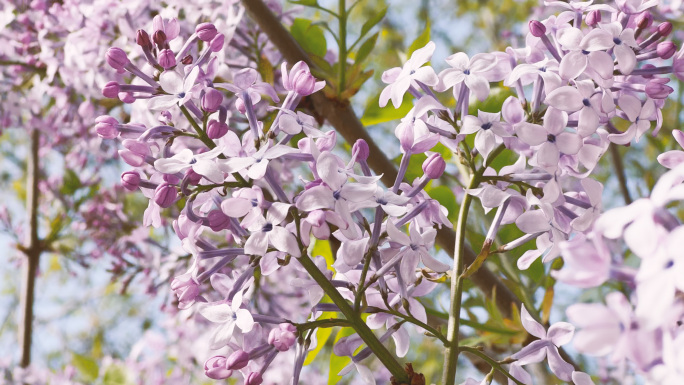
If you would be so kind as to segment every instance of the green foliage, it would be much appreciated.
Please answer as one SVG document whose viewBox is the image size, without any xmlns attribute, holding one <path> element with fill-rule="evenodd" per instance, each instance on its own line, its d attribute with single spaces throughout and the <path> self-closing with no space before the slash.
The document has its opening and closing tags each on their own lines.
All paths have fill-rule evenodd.
<svg viewBox="0 0 684 385">
<path fill-rule="evenodd" d="M 97 362 L 93 359 L 89 357 L 75 353 L 73 353 L 72 361 L 72 365 L 76 368 L 82 377 L 83 381 L 91 383 L 97 379 L 99 375 L 99 366 Z"/>
<path fill-rule="evenodd" d="M 311 20 L 296 18 L 293 22 L 290 31 L 292 35 L 306 52 L 322 57 L 327 53 L 327 45 L 324 33 L 322 28 L 316 24 L 312 24 Z"/>
<path fill-rule="evenodd" d="M 386 106 L 381 108 L 378 104 L 379 94 L 377 95 L 369 99 L 360 122 L 366 126 L 370 126 L 400 119 L 406 116 L 413 106 L 411 101 L 412 97 L 407 94 L 405 95 L 401 106 L 396 110 L 390 101 Z"/>
<path fill-rule="evenodd" d="M 407 55 L 410 59 L 411 54 L 416 50 L 425 46 L 430 40 L 430 36 L 431 32 L 430 27 L 430 22 L 428 21 L 423 31 L 411 44 L 408 49 Z"/>
<path fill-rule="evenodd" d="M 121 365 L 112 365 L 106 369 L 103 378 L 103 385 L 128 385 L 132 384 L 127 371 L 126 368 Z"/>
</svg>

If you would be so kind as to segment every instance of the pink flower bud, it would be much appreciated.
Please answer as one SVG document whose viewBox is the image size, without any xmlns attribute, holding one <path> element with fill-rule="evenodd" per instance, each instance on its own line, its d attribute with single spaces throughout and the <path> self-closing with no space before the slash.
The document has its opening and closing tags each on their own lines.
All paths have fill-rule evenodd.
<svg viewBox="0 0 684 385">
<path fill-rule="evenodd" d="M 136 100 L 132 93 L 128 92 L 119 92 L 117 95 L 119 99 L 120 100 L 124 103 L 129 104 L 133 103 Z"/>
<path fill-rule="evenodd" d="M 245 381 L 245 385 L 261 385 L 263 381 L 261 374 L 257 372 L 251 372 L 247 377 Z"/>
<path fill-rule="evenodd" d="M 673 27 L 671 23 L 669 22 L 663 22 L 665 23 L 661 23 L 658 27 L 657 30 L 660 35 L 664 37 L 669 35 L 672 31 Z"/>
<path fill-rule="evenodd" d="M 652 14 L 648 11 L 644 11 L 636 17 L 635 22 L 638 28 L 644 29 L 650 27 L 653 23 L 653 18 Z"/>
<path fill-rule="evenodd" d="M 107 83 L 106 83 L 104 87 L 102 89 L 102 95 L 107 98 L 111 98 L 113 99 L 118 97 L 119 92 L 120 88 L 119 84 L 115 81 L 111 81 Z"/>
<path fill-rule="evenodd" d="M 367 143 L 364 139 L 358 139 L 354 144 L 352 148 L 352 153 L 357 155 L 356 156 L 357 161 L 364 161 L 368 159 L 369 155 L 369 147 Z"/>
<path fill-rule="evenodd" d="M 307 70 L 297 72 L 292 80 L 294 91 L 300 95 L 305 96 L 311 95 L 315 89 L 316 80 L 311 73 Z"/>
<path fill-rule="evenodd" d="M 536 37 L 541 37 L 545 35 L 546 33 L 546 27 L 540 22 L 536 20 L 531 20 L 528 24 L 529 29 L 531 34 Z"/>
<path fill-rule="evenodd" d="M 294 344 L 296 340 L 296 335 L 292 332 L 288 330 L 283 330 L 280 326 L 279 328 L 271 330 L 268 337 L 268 343 L 274 346 L 277 350 L 282 351 L 286 351 L 290 349 Z"/>
<path fill-rule="evenodd" d="M 176 61 L 175 57 L 173 53 L 170 49 L 164 49 L 159 53 L 158 60 L 159 64 L 165 69 L 168 69 L 175 66 L 176 65 Z"/>
<path fill-rule="evenodd" d="M 212 40 L 218 33 L 216 27 L 211 23 L 202 23 L 197 26 L 195 31 L 198 37 L 203 41 L 208 42 Z"/>
<path fill-rule="evenodd" d="M 238 370 L 244 368 L 249 363 L 250 357 L 248 353 L 242 350 L 237 350 L 230 355 L 227 359 L 226 364 L 226 368 L 233 370 Z"/>
<path fill-rule="evenodd" d="M 424 173 L 428 178 L 433 179 L 437 179 L 441 177 L 444 172 L 446 167 L 446 163 L 442 157 L 439 153 L 433 153 L 424 161 L 422 165 L 422 169 Z"/>
<path fill-rule="evenodd" d="M 658 55 L 661 59 L 668 59 L 672 57 L 676 52 L 677 50 L 677 46 L 671 41 L 663 41 L 665 42 L 658 43 L 656 49 L 656 51 Z"/>
<path fill-rule="evenodd" d="M 226 358 L 223 356 L 215 356 L 208 359 L 205 363 L 204 367 L 206 376 L 212 379 L 219 380 L 225 379 L 229 378 L 232 374 L 232 370 L 227 369 L 225 366 L 226 362 Z"/>
<path fill-rule="evenodd" d="M 217 111 L 223 100 L 223 96 L 221 92 L 213 88 L 208 88 L 202 97 L 201 102 L 201 106 L 205 111 L 209 112 L 213 112 Z"/>
<path fill-rule="evenodd" d="M 198 185 L 202 178 L 202 175 L 199 174 L 190 168 L 186 172 L 186 176 L 189 184 L 192 185 Z"/>
<path fill-rule="evenodd" d="M 225 42 L 225 35 L 221 33 L 218 33 L 211 41 L 209 44 L 209 49 L 213 52 L 218 52 L 222 49 L 223 49 Z"/>
<path fill-rule="evenodd" d="M 220 210 L 212 210 L 207 215 L 209 222 L 209 227 L 215 232 L 221 231 L 221 230 L 230 228 L 230 218 L 226 215 Z"/>
<path fill-rule="evenodd" d="M 124 188 L 130 191 L 136 190 L 139 186 L 141 178 L 137 171 L 126 171 L 121 176 L 121 181 Z"/>
<path fill-rule="evenodd" d="M 207 136 L 211 139 L 218 139 L 224 136 L 228 132 L 229 128 L 226 123 L 222 123 L 216 120 L 210 120 L 207 127 Z"/>
<path fill-rule="evenodd" d="M 670 79 L 662 78 L 658 78 L 650 81 L 646 84 L 645 89 L 646 94 L 650 97 L 654 99 L 664 99 L 668 97 L 674 90 L 669 86 L 665 84 Z"/>
<path fill-rule="evenodd" d="M 119 133 L 117 127 L 119 123 L 116 119 L 108 115 L 104 115 L 97 118 L 95 127 L 96 133 L 101 137 L 105 139 L 113 139 L 117 137 Z"/>
<path fill-rule="evenodd" d="M 155 190 L 154 196 L 154 200 L 159 206 L 163 208 L 167 208 L 173 205 L 178 195 L 177 190 L 173 185 L 167 183 L 163 183 L 158 186 Z"/>
<path fill-rule="evenodd" d="M 641 68 L 644 69 L 650 69 L 655 68 L 655 65 L 651 64 L 646 64 Z M 653 78 L 653 75 L 651 74 L 646 74 L 641 76 L 644 78 L 648 78 L 647 79 Z"/>
<path fill-rule="evenodd" d="M 180 180 L 176 175 L 170 174 L 163 174 L 163 180 L 167 183 L 171 184 L 176 185 L 180 182 Z"/>
<path fill-rule="evenodd" d="M 591 27 L 593 27 L 597 25 L 597 24 L 601 22 L 602 18 L 601 12 L 598 10 L 591 10 L 587 15 L 585 19 L 586 24 Z"/>
<path fill-rule="evenodd" d="M 279 329 L 283 331 L 288 332 L 294 333 L 298 330 L 297 329 L 293 324 L 287 323 L 283 323 L 279 324 Z"/>
<path fill-rule="evenodd" d="M 116 47 L 112 47 L 107 50 L 106 55 L 106 60 L 109 65 L 114 69 L 122 73 L 124 68 L 129 62 L 129 58 L 128 60 L 126 53 L 121 49 Z"/>
</svg>

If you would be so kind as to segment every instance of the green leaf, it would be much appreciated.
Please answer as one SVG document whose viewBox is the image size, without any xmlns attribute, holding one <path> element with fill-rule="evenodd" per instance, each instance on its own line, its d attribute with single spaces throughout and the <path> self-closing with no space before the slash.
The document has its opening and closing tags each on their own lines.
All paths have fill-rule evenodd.
<svg viewBox="0 0 684 385">
<path fill-rule="evenodd" d="M 318 0 L 289 0 L 290 3 L 294 4 L 307 6 L 314 7 L 318 7 L 319 5 L 317 1 Z"/>
<path fill-rule="evenodd" d="M 358 64 L 362 62 L 367 58 L 374 48 L 378 39 L 379 33 L 376 33 L 365 41 L 358 50 L 355 57 L 355 64 Z"/>
<path fill-rule="evenodd" d="M 85 382 L 91 382 L 95 381 L 98 377 L 99 373 L 99 367 L 97 363 L 94 359 L 75 353 L 73 353 L 72 363 L 79 372 L 83 378 Z"/>
<path fill-rule="evenodd" d="M 413 107 L 411 100 L 413 97 L 406 93 L 401 106 L 396 110 L 390 101 L 386 106 L 381 108 L 378 104 L 379 94 L 376 96 L 370 99 L 368 104 L 361 119 L 361 123 L 367 126 L 378 124 L 400 119 L 406 116 Z"/>
<path fill-rule="evenodd" d="M 407 53 L 407 57 L 411 58 L 410 57 L 412 53 L 416 50 L 425 46 L 430 40 L 430 25 L 429 21 L 428 21 L 424 30 L 410 45 Z"/>
<path fill-rule="evenodd" d="M 124 367 L 118 365 L 114 365 L 107 368 L 104 374 L 103 385 L 127 385 L 131 384 L 130 379 L 129 381 L 128 373 Z"/>
<path fill-rule="evenodd" d="M 67 169 L 64 176 L 63 180 L 63 184 L 60 190 L 65 195 L 71 195 L 78 190 L 81 186 L 81 181 L 76 172 L 70 169 Z"/>
<path fill-rule="evenodd" d="M 325 258 L 328 268 L 334 271 L 334 268 L 331 266 L 334 264 L 335 260 L 332 254 L 332 249 L 331 249 L 329 241 L 325 240 L 316 240 L 313 249 L 311 250 L 311 254 L 314 258 L 317 256 L 322 256 Z"/>
<path fill-rule="evenodd" d="M 388 7 L 384 7 L 383 9 L 378 12 L 372 17 L 363 24 L 360 34 L 358 39 L 362 39 L 369 31 L 383 19 L 386 14 Z"/>
<path fill-rule="evenodd" d="M 422 164 L 428 157 L 423 153 L 418 154 L 413 154 L 410 159 L 408 167 L 404 177 L 404 181 L 406 181 L 410 184 L 417 178 L 421 177 L 424 173 L 422 169 Z M 400 164 L 403 155 L 401 155 L 394 159 L 397 164 Z"/>
<path fill-rule="evenodd" d="M 324 33 L 322 28 L 316 25 L 312 25 L 311 20 L 296 18 L 293 23 L 290 30 L 291 34 L 295 38 L 305 51 L 318 56 L 325 56 L 327 49 L 327 45 Z"/>
</svg>

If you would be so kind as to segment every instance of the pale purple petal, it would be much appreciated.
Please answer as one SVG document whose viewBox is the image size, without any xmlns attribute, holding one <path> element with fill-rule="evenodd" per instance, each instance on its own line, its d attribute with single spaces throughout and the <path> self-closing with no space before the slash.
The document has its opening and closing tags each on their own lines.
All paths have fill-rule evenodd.
<svg viewBox="0 0 684 385">
<path fill-rule="evenodd" d="M 524 305 L 521 308 L 521 312 L 520 316 L 523 327 L 532 335 L 536 337 L 541 339 L 545 339 L 547 335 L 545 328 L 531 316 Z"/>
</svg>

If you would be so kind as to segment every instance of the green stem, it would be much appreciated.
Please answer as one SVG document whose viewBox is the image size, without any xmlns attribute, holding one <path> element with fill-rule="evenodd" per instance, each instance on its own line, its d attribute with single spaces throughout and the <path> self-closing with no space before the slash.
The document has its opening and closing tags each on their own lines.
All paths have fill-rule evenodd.
<svg viewBox="0 0 684 385">
<path fill-rule="evenodd" d="M 354 310 L 350 305 L 309 257 L 306 253 L 306 249 L 303 248 L 301 257 L 297 259 L 307 272 L 317 283 L 338 307 L 352 327 L 399 383 L 408 383 L 409 380 L 407 374 L 401 365 L 373 333 L 371 329 L 367 326 L 362 318 Z"/>
<path fill-rule="evenodd" d="M 463 274 L 465 267 L 465 246 L 466 224 L 470 205 L 473 197 L 466 193 L 460 208 L 456 230 L 456 238 L 454 248 L 454 266 L 452 272 L 451 288 L 450 290 L 451 306 L 447 328 L 447 337 L 448 343 L 446 344 L 442 384 L 446 385 L 455 385 L 457 364 L 459 354 L 458 335 L 460 324 L 460 315 L 462 299 L 462 294 L 464 278 Z M 483 161 L 483 166 L 472 175 L 469 184 L 468 189 L 475 189 L 480 183 L 485 170 L 505 148 L 502 144 L 490 153 L 487 159 Z"/>
<path fill-rule="evenodd" d="M 347 51 L 346 39 L 347 35 L 347 19 L 348 17 L 345 0 L 339 0 L 339 14 L 338 18 L 339 22 L 339 38 L 338 42 L 339 48 L 339 75 L 338 96 L 340 96 L 342 92 L 346 87 L 346 73 Z"/>
<path fill-rule="evenodd" d="M 514 377 L 498 363 L 498 362 L 479 350 L 479 349 L 467 346 L 460 346 L 459 349 L 464 352 L 467 352 L 476 356 L 487 362 L 491 367 L 497 370 L 503 374 L 511 380 L 518 385 L 525 385 Z"/>
<path fill-rule="evenodd" d="M 465 266 L 464 253 L 464 249 L 467 217 L 472 198 L 471 194 L 465 194 L 459 213 L 456 231 L 456 238 L 454 250 L 454 267 L 452 273 L 451 287 L 450 291 L 451 305 L 447 327 L 447 339 L 442 380 L 443 385 L 455 385 L 458 356 L 459 354 L 458 337 L 458 333 L 460 325 L 460 315 L 462 299 L 462 294 L 464 278 L 462 275 Z M 476 188 L 479 183 L 479 179 L 476 173 L 471 177 L 468 189 Z"/>
<path fill-rule="evenodd" d="M 347 320 L 343 319 L 329 318 L 331 319 L 321 319 L 305 323 L 295 325 L 297 328 L 303 331 L 304 330 L 319 328 L 329 328 L 339 326 L 344 327 L 348 327 L 352 325 Z"/>
</svg>

